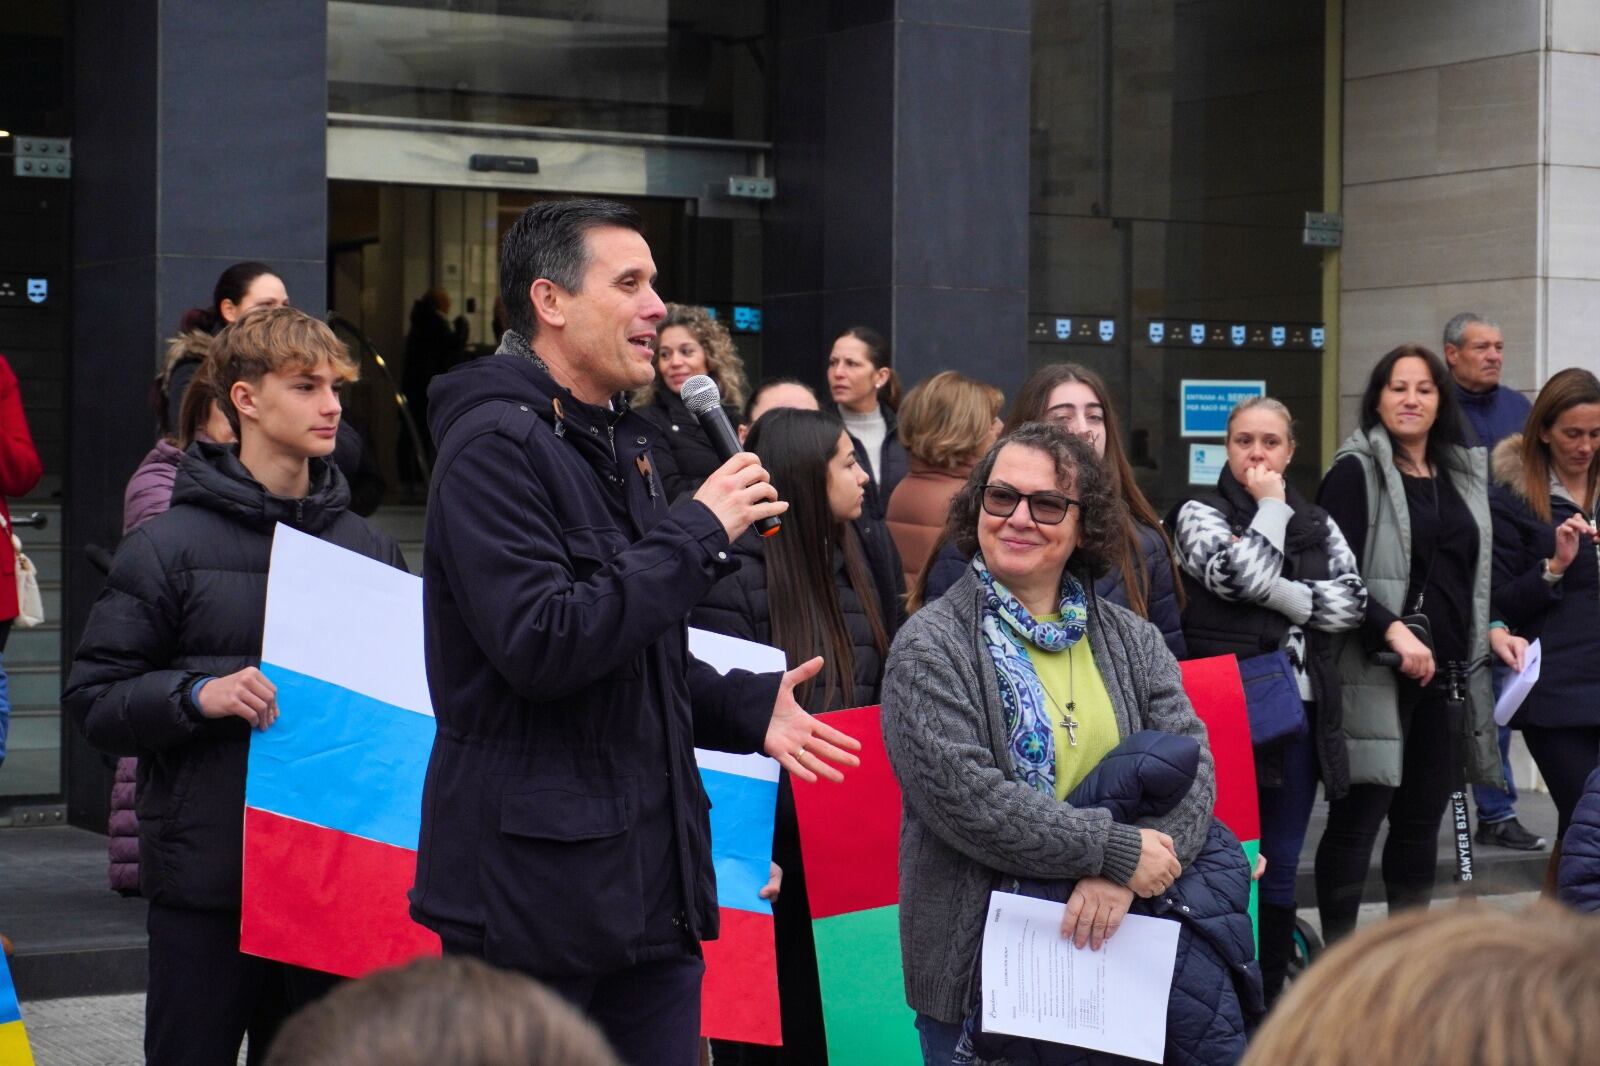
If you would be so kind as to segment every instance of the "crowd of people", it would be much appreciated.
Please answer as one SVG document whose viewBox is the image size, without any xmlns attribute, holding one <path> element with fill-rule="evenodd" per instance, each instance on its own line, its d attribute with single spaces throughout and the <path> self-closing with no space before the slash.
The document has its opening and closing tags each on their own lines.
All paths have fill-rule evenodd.
<svg viewBox="0 0 1600 1066">
<path fill-rule="evenodd" d="M 840 779 L 860 746 L 817 716 L 875 703 L 904 805 L 899 861 L 904 987 L 926 1062 L 1088 1062 L 982 1032 L 974 972 L 989 891 L 1003 887 L 1064 902 L 1063 936 L 1098 951 L 1131 913 L 1170 917 L 1182 926 L 1167 1044 L 1176 1061 L 1224 1063 L 1248 1061 L 1309 1063 L 1364 1015 L 1347 1005 L 1313 1025 L 1329 996 L 1368 997 L 1405 1049 L 1404 1013 L 1382 989 L 1426 945 L 1478 944 L 1516 973 L 1516 929 L 1532 944 L 1595 945 L 1587 922 L 1550 908 L 1525 923 L 1418 917 L 1352 936 L 1378 832 L 1388 910 L 1424 909 L 1434 893 L 1438 832 L 1451 794 L 1476 784 L 1480 844 L 1543 848 L 1519 821 L 1494 694 L 1541 643 L 1542 675 L 1515 718 L 1560 813 L 1550 889 L 1578 909 L 1600 909 L 1600 530 L 1600 381 L 1583 369 L 1553 374 L 1532 403 L 1501 383 L 1502 331 L 1475 313 L 1450 320 L 1440 354 L 1403 344 L 1376 362 L 1348 437 L 1311 500 L 1290 484 L 1296 422 L 1286 405 L 1266 395 L 1241 401 L 1228 417 L 1220 478 L 1162 516 L 1139 488 L 1107 383 L 1075 363 L 1042 367 L 1009 400 L 994 386 L 948 370 L 902 391 L 884 336 L 863 325 L 843 330 L 817 362 L 827 403 L 801 380 L 749 381 L 728 329 L 702 308 L 662 303 L 637 215 L 616 203 L 576 201 L 532 206 L 504 239 L 500 350 L 436 377 L 423 401 L 433 467 L 422 565 L 427 673 L 439 730 L 428 768 L 412 917 L 438 933 L 447 959 L 352 984 L 238 952 L 241 811 L 248 734 L 277 720 L 275 689 L 258 668 L 270 531 L 278 521 L 400 567 L 396 545 L 354 513 L 339 464 L 340 390 L 357 368 L 324 325 L 294 308 L 269 266 L 239 263 L 175 343 L 162 382 L 163 435 L 129 484 L 124 538 L 74 660 L 62 705 L 96 748 L 123 758 L 124 835 L 112 879 L 150 899 L 146 1053 L 153 1064 L 230 1062 L 247 1034 L 250 1062 L 353 1061 L 333 1048 L 366 1048 L 370 1060 L 824 1063 L 828 1060 L 791 780 Z M 772 852 L 783 1047 L 701 1046 L 699 942 L 716 936 L 718 911 L 694 747 L 769 754 L 783 767 Z M 1255 749 L 1262 861 L 1250 869 L 1237 839 L 1213 817 L 1217 769 L 1178 662 L 1222 654 L 1238 659 Z M 717 673 L 688 653 L 686 624 L 779 648 L 785 674 Z M 745 450 L 726 456 L 681 395 L 696 374 L 711 377 Z M 1315 903 L 1332 952 L 1285 992 L 1298 907 Z M 1534 1062 L 1557 1038 L 1499 1027 L 1482 1062 Z M 1319 792 L 1328 804 L 1311 901 L 1296 897 L 1296 873 Z M 434 1045 L 391 1039 L 376 1019 L 429 1018 Z M 495 1030 L 493 1047 L 455 1043 L 459 1026 Z M 1259 881 L 1259 952 L 1250 934 L 1250 882 Z M 1461 995 L 1461 1034 L 1489 1025 Z M 752 524 L 777 516 L 782 532 L 762 537 Z"/>
</svg>

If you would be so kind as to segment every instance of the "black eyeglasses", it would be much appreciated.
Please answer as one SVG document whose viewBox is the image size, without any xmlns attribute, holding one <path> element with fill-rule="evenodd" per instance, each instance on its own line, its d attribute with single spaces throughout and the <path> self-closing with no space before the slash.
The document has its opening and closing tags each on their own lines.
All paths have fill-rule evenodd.
<svg viewBox="0 0 1600 1066">
<path fill-rule="evenodd" d="M 1021 501 L 1027 501 L 1030 515 L 1034 522 L 1044 525 L 1059 524 L 1064 520 L 1071 505 L 1081 505 L 1079 500 L 1054 492 L 1023 493 L 1003 485 L 988 484 L 983 487 L 981 501 L 984 511 L 995 517 L 1008 518 L 1013 514 Z"/>
</svg>

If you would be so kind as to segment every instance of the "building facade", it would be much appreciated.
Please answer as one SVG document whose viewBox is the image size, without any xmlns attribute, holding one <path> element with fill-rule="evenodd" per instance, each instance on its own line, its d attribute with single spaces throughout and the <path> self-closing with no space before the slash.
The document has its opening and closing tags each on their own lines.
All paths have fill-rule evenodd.
<svg viewBox="0 0 1600 1066">
<path fill-rule="evenodd" d="M 1229 0 L 270 0 L 246 4 L 94 4 L 21 0 L 0 35 L 0 217 L 0 347 L 16 368 L 49 475 L 33 504 L 57 515 L 50 628 L 13 636 L 14 752 L 0 772 L 0 820 L 64 815 L 81 825 L 103 825 L 107 764 L 62 725 L 52 692 L 102 581 L 88 550 L 117 544 L 124 484 L 155 432 L 146 398 L 165 340 L 232 261 L 270 262 L 300 307 L 336 312 L 342 333 L 363 349 L 363 380 L 347 406 L 389 488 L 378 517 L 418 512 L 421 481 L 398 410 L 410 316 L 429 289 L 445 289 L 468 356 L 495 343 L 498 237 L 535 200 L 591 194 L 628 200 L 644 215 L 666 299 L 711 306 L 729 322 L 753 378 L 785 374 L 820 384 L 831 338 L 858 322 L 887 334 L 905 383 L 957 368 L 1012 391 L 1040 364 L 1072 359 L 1100 372 L 1118 398 L 1141 485 L 1162 507 L 1216 477 L 1219 410 L 1242 389 L 1280 396 L 1297 415 L 1296 483 L 1309 491 L 1346 431 L 1369 367 L 1401 340 L 1437 345 L 1444 320 L 1473 308 L 1505 324 L 1509 383 L 1530 390 L 1555 368 L 1596 362 L 1584 340 L 1600 319 L 1600 242 L 1592 241 L 1600 19 L 1586 0 L 1310 0 L 1271 5 Z M 69 175 L 20 171 L 22 140 L 65 140 Z M 28 279 L 46 279 L 48 300 L 27 300 Z"/>
</svg>

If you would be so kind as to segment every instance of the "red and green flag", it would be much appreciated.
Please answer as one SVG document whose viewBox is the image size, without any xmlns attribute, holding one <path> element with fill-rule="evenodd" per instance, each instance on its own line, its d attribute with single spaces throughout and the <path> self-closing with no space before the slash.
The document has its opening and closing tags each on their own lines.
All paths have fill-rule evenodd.
<svg viewBox="0 0 1600 1066">
<path fill-rule="evenodd" d="M 912 1012 L 905 1002 L 898 927 L 898 861 L 902 798 L 883 744 L 878 706 L 834 712 L 823 716 L 830 724 L 861 741 L 860 767 L 846 772 L 843 784 L 793 782 L 817 960 L 829 1060 L 834 1066 L 920 1064 L 922 1060 Z M 1232 655 L 1180 663 L 1186 692 L 1208 730 L 1216 777 L 1215 815 L 1236 834 L 1253 869 L 1259 850 L 1260 834 L 1253 755 L 1242 683 Z M 1255 888 L 1252 884 L 1251 913 L 1255 914 Z"/>
<path fill-rule="evenodd" d="M 898 923 L 898 868 L 901 793 L 884 748 L 877 706 L 828 713 L 824 720 L 861 742 L 860 767 L 846 771 L 843 784 L 793 782 L 816 954 L 829 1061 L 832 1065 L 919 1066 L 923 1062 L 913 1014 L 905 1001 Z"/>
<path fill-rule="evenodd" d="M 1253 870 L 1260 852 L 1260 826 L 1254 758 L 1243 687 L 1235 656 L 1227 655 L 1180 662 L 1184 686 L 1198 716 L 1206 724 L 1215 765 L 1216 796 L 1213 814 L 1236 835 Z M 1257 914 L 1257 885 L 1251 882 L 1250 911 L 1253 924 Z"/>
</svg>

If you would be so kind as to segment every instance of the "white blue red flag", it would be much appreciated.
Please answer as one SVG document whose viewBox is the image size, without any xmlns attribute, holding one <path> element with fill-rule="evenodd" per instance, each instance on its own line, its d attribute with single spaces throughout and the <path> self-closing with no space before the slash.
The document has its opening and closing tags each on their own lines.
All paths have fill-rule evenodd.
<svg viewBox="0 0 1600 1066">
<path fill-rule="evenodd" d="M 435 730 L 424 665 L 421 579 L 280 525 L 273 543 L 261 668 L 277 687 L 280 718 L 270 730 L 253 734 L 246 788 L 241 948 L 249 953 L 349 977 L 440 951 L 438 938 L 410 919 L 406 894 L 414 881 L 423 781 Z M 765 1044 L 780 1042 L 771 907 L 758 894 L 768 879 L 778 769 L 769 758 L 699 751 L 703 781 L 712 802 L 712 839 L 723 927 L 720 941 L 708 943 L 702 1026 L 707 1036 Z M 773 649 L 691 630 L 692 650 L 717 668 L 782 669 L 782 655 Z"/>
</svg>

